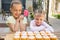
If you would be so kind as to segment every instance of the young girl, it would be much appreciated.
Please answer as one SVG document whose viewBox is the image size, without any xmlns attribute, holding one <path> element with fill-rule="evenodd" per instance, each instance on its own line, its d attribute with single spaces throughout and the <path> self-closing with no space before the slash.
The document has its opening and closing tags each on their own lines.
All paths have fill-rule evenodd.
<svg viewBox="0 0 60 40">
<path fill-rule="evenodd" d="M 12 14 L 12 16 L 8 17 L 6 22 L 7 24 L 10 28 L 12 32 L 21 31 L 25 31 L 26 29 L 27 20 L 26 19 L 22 14 L 21 16 L 22 9 L 22 5 L 20 1 L 12 1 L 10 8 L 10 10 Z"/>
<path fill-rule="evenodd" d="M 54 32 L 53 28 L 50 26 L 45 22 L 44 21 L 45 14 L 41 12 L 37 12 L 36 14 L 35 12 L 34 18 L 35 19 L 31 21 L 30 26 L 31 31 L 43 31 Z"/>
</svg>

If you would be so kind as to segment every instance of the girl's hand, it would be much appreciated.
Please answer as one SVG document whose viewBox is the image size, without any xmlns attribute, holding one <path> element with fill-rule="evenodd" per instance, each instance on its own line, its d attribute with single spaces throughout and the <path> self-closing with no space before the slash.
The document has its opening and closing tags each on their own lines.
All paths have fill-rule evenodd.
<svg viewBox="0 0 60 40">
<path fill-rule="evenodd" d="M 20 21 L 24 19 L 24 16 L 22 14 L 20 17 Z"/>
<path fill-rule="evenodd" d="M 20 22 L 20 18 L 19 18 L 15 21 Z"/>
<path fill-rule="evenodd" d="M 22 14 L 16 21 L 18 22 L 23 21 L 24 17 Z"/>
</svg>

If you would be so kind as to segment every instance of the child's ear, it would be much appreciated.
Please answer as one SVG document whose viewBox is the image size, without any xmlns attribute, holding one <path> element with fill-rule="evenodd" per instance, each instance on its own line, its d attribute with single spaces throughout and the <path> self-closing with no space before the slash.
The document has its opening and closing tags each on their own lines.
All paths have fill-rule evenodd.
<svg viewBox="0 0 60 40">
<path fill-rule="evenodd" d="M 10 8 L 10 12 L 12 12 L 12 8 Z"/>
<path fill-rule="evenodd" d="M 34 17 L 35 19 L 35 14 Z"/>
<path fill-rule="evenodd" d="M 10 10 L 11 12 L 11 7 Z"/>
</svg>

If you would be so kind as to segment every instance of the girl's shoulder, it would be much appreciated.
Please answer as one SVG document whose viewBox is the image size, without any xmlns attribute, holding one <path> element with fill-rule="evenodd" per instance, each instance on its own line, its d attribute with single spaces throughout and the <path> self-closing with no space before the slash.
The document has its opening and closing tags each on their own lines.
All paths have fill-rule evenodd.
<svg viewBox="0 0 60 40">
<path fill-rule="evenodd" d="M 13 16 L 10 16 L 6 18 L 10 20 L 13 19 L 15 20 Z"/>
<path fill-rule="evenodd" d="M 13 18 L 13 16 L 8 16 L 10 17 L 6 17 L 9 18 Z"/>
</svg>

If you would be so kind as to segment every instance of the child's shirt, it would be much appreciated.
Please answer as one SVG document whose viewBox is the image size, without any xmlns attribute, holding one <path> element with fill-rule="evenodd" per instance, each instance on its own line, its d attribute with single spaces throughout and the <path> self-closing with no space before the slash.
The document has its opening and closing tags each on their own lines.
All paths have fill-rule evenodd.
<svg viewBox="0 0 60 40">
<path fill-rule="evenodd" d="M 11 17 L 8 17 L 6 23 L 10 23 L 15 24 L 16 22 L 16 21 L 13 16 L 9 16 Z M 23 23 L 26 24 L 27 22 L 27 20 L 24 16 Z"/>
<path fill-rule="evenodd" d="M 35 21 L 36 20 L 32 20 L 30 23 L 30 27 L 31 31 L 42 31 L 46 30 L 44 31 L 54 32 L 53 28 L 47 24 L 47 23 L 43 21 L 41 25 L 40 26 L 36 26 Z"/>
<path fill-rule="evenodd" d="M 7 18 L 6 24 L 11 23 L 11 24 L 15 24 L 16 22 L 16 21 L 13 16 L 11 16 Z M 24 16 L 23 23 L 23 24 L 27 24 L 27 20 Z M 17 30 L 20 31 L 20 29 Z"/>
</svg>

